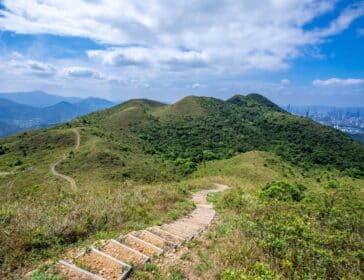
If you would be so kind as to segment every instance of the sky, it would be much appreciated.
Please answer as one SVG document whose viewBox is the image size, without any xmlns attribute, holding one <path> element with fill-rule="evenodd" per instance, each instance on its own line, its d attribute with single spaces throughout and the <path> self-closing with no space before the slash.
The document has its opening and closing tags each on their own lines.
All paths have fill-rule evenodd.
<svg viewBox="0 0 364 280">
<path fill-rule="evenodd" d="M 143 97 L 172 103 L 186 95 L 202 95 L 226 99 L 233 95 L 254 92 L 263 94 L 278 104 L 346 106 L 364 106 L 364 0 L 332 0 L 187 0 L 183 1 L 159 0 L 0 0 L 0 92 L 10 92 L 40 90 L 59 95 L 84 97 L 95 96 L 116 101 Z"/>
</svg>

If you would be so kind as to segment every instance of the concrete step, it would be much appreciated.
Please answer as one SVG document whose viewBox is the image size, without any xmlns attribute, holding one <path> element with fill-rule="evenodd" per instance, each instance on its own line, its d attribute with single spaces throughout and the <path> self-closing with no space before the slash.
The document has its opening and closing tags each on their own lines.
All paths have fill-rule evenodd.
<svg viewBox="0 0 364 280">
<path fill-rule="evenodd" d="M 186 241 L 190 241 L 194 236 L 195 235 L 189 232 L 188 233 L 182 229 L 177 227 L 170 224 L 166 224 L 161 226 L 161 229 L 181 237 L 185 239 Z"/>
<path fill-rule="evenodd" d="M 74 264 L 79 267 L 92 273 L 104 279 L 108 280 L 112 280 L 119 279 L 117 280 L 125 279 L 131 271 L 131 266 L 113 257 L 94 248 L 92 248 L 85 252 L 80 255 L 74 260 Z"/>
<path fill-rule="evenodd" d="M 163 253 L 163 249 L 154 245 L 135 236 L 131 234 L 124 235 L 126 236 L 121 237 L 121 243 L 122 243 L 142 253 L 151 258 L 161 255 Z"/>
<path fill-rule="evenodd" d="M 183 224 L 177 221 L 172 224 L 170 224 L 168 225 L 176 229 L 180 232 L 184 233 L 192 237 L 193 238 L 199 231 L 195 228 L 194 228 L 187 226 L 189 225 Z"/>
<path fill-rule="evenodd" d="M 197 213 L 193 213 L 189 216 L 187 218 L 193 219 L 202 223 L 206 223 L 214 218 L 215 214 L 215 212 L 204 213 L 200 213 L 196 212 Z"/>
<path fill-rule="evenodd" d="M 149 228 L 147 230 L 167 240 L 173 244 L 177 247 L 181 244 L 185 242 L 185 239 L 182 237 L 166 231 L 157 226 Z"/>
<path fill-rule="evenodd" d="M 105 253 L 115 258 L 132 266 L 132 267 L 136 267 L 140 268 L 144 267 L 146 263 L 150 260 L 150 258 L 142 253 L 132 248 L 113 239 L 106 241 L 99 249 L 100 251 Z"/>
<path fill-rule="evenodd" d="M 198 219 L 190 217 L 188 218 L 183 218 L 177 221 L 188 223 L 194 226 L 204 227 L 209 224 L 208 223 L 209 220 L 203 219 Z"/>
<path fill-rule="evenodd" d="M 149 231 L 145 230 L 139 230 L 141 231 L 132 232 L 131 234 L 141 239 L 167 251 L 175 248 L 174 244 L 159 236 Z"/>
<path fill-rule="evenodd" d="M 192 224 L 191 222 L 185 221 L 177 221 L 171 225 L 174 225 L 172 226 L 183 227 L 181 228 L 187 231 L 185 232 L 191 232 L 192 234 L 197 233 L 199 233 L 203 231 L 205 227 L 206 226 Z"/>
<path fill-rule="evenodd" d="M 69 280 L 104 280 L 104 278 L 103 278 L 83 269 L 73 264 L 67 262 L 63 260 L 62 260 L 58 263 L 57 267 L 60 273 L 63 277 L 64 279 Z"/>
</svg>

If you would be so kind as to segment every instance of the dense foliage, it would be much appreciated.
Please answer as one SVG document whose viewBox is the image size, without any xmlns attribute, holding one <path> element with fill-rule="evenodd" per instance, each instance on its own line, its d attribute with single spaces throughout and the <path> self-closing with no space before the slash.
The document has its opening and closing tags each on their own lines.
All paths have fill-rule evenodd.
<svg viewBox="0 0 364 280">
<path fill-rule="evenodd" d="M 227 194 L 218 202 L 221 209 L 225 211 L 228 209 L 233 210 L 235 214 L 233 225 L 254 241 L 260 246 L 272 265 L 278 271 L 286 278 L 291 279 L 353 279 L 362 276 L 363 249 L 362 245 L 364 233 L 364 203 L 358 196 L 358 189 L 353 186 L 343 185 L 333 182 L 324 185 L 320 188 L 306 192 L 306 197 L 299 201 L 287 198 L 294 197 L 298 188 L 286 182 L 273 182 L 269 187 L 265 187 L 260 191 L 261 196 L 251 197 L 241 189 L 236 189 Z M 227 279 L 241 279 L 232 277 Z"/>
<path fill-rule="evenodd" d="M 341 132 L 318 124 L 305 118 L 290 115 L 260 95 L 253 94 L 246 96 L 236 96 L 227 101 L 209 98 L 188 97 L 167 109 L 163 116 L 150 114 L 145 119 L 134 122 L 130 124 L 131 129 L 145 142 L 144 151 L 150 154 L 159 154 L 173 161 L 178 165 L 184 165 L 186 173 L 193 171 L 198 163 L 209 160 L 230 158 L 237 153 L 255 150 L 272 151 L 292 162 L 302 165 L 330 165 L 342 170 L 347 169 L 359 176 L 364 174 L 364 146 L 355 142 Z M 189 110 L 185 109 L 194 105 L 193 109 Z"/>
</svg>

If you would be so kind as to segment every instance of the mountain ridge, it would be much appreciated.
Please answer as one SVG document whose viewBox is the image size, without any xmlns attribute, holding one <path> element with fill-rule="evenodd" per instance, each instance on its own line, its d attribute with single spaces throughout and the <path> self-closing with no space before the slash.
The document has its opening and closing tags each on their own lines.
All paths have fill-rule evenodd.
<svg viewBox="0 0 364 280">
<path fill-rule="evenodd" d="M 39 107 L 18 103 L 10 99 L 3 98 L 0 93 L 0 121 L 6 125 L 0 127 L 0 138 L 10 134 L 30 129 L 50 126 L 68 121 L 78 116 L 83 115 L 98 110 L 110 107 L 115 104 L 105 99 L 95 98 L 89 98 L 77 100 L 75 103 L 60 99 L 61 101 L 52 105 L 43 107 Z M 70 100 L 76 101 L 72 99 L 66 99 Z"/>
<path fill-rule="evenodd" d="M 295 116 L 288 113 L 263 96 L 256 94 L 249 94 L 245 96 L 239 95 L 225 101 L 215 98 L 192 96 L 186 97 L 174 104 L 167 105 L 156 102 L 157 106 L 150 106 L 154 101 L 147 100 L 129 101 L 118 105 L 112 108 L 82 117 L 85 123 L 96 124 L 102 129 L 104 125 L 108 127 L 106 131 L 111 128 L 115 131 L 122 129 L 143 140 L 143 149 L 152 154 L 156 153 L 170 160 L 175 161 L 181 159 L 192 166 L 208 159 L 221 159 L 230 157 L 236 153 L 250 151 L 254 149 L 261 149 L 275 152 L 291 161 L 314 164 L 334 164 L 337 168 L 342 169 L 351 167 L 363 170 L 363 165 L 357 157 L 363 158 L 363 146 L 355 143 L 346 135 L 334 129 L 321 125 L 303 117 Z M 71 125 L 79 125 L 79 119 L 71 123 Z M 359 151 L 357 155 L 353 153 L 352 148 Z M 106 122 L 102 120 L 103 116 L 107 116 Z M 123 108 L 130 108 L 127 110 L 119 110 Z M 113 131 L 117 138 L 118 133 Z M 201 134 L 207 138 L 202 139 Z M 138 106 L 134 106 L 137 102 Z"/>
<path fill-rule="evenodd" d="M 66 101 L 70 103 L 75 103 L 82 100 L 82 98 L 74 97 L 65 97 L 44 92 L 40 90 L 34 90 L 36 91 L 22 92 L 12 92 L 0 93 L 0 98 L 5 98 L 14 102 L 25 105 L 42 108 L 54 105 L 62 101 Z"/>
</svg>

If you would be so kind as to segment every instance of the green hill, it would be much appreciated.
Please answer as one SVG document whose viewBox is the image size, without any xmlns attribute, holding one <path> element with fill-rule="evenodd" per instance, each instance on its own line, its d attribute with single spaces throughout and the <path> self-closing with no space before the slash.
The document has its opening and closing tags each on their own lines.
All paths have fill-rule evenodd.
<svg viewBox="0 0 364 280">
<path fill-rule="evenodd" d="M 364 153 L 363 146 L 353 142 L 349 137 L 338 131 L 318 124 L 305 118 L 290 115 L 262 96 L 255 94 L 244 96 L 236 96 L 226 101 L 211 98 L 199 97 L 187 97 L 173 105 L 168 106 L 146 115 L 144 119 L 133 124 L 130 130 L 144 140 L 144 150 L 150 154 L 158 154 L 169 160 L 187 165 L 187 170 L 199 163 L 208 160 L 229 158 L 237 153 L 258 150 L 271 151 L 294 163 L 302 165 L 329 165 L 342 170 L 346 169 L 350 172 L 363 172 Z"/>
<path fill-rule="evenodd" d="M 44 259 L 58 255 L 70 246 L 79 245 L 84 241 L 110 237 L 118 233 L 141 228 L 185 214 L 193 207 L 188 201 L 191 190 L 210 187 L 210 176 L 222 175 L 229 177 L 232 183 L 242 182 L 231 179 L 245 173 L 257 179 L 250 182 L 255 189 L 276 179 L 289 178 L 293 181 L 299 173 L 304 183 L 325 182 L 333 179 L 345 182 L 360 182 L 364 172 L 364 146 L 338 131 L 316 123 L 305 118 L 290 115 L 261 95 L 251 94 L 245 96 L 237 95 L 225 101 L 213 98 L 189 96 L 172 105 L 144 99 L 131 100 L 108 109 L 89 114 L 57 127 L 22 133 L 0 140 L 0 276 L 19 275 Z M 50 167 L 65 155 L 65 159 L 56 166 L 58 171 L 75 179 L 78 190 L 71 190 L 67 182 L 50 173 Z M 254 165 L 245 165 L 235 159 L 252 151 L 263 151 L 255 154 L 258 159 Z M 74 150 L 75 142 L 74 127 L 81 134 L 80 148 Z M 231 172 L 220 166 L 226 159 L 231 167 Z M 277 170 L 277 166 L 290 166 L 287 170 Z M 205 165 L 209 170 L 200 171 Z M 264 171 L 255 174 L 255 169 Z"/>
</svg>

